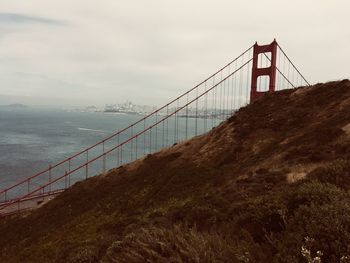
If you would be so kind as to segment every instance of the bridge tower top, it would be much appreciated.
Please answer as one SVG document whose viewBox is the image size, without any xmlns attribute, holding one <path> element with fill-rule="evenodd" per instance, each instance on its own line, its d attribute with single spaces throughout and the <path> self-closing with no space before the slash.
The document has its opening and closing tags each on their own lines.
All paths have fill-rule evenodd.
<svg viewBox="0 0 350 263">
<path fill-rule="evenodd" d="M 277 47 L 278 45 L 275 39 L 272 43 L 267 45 L 257 45 L 257 41 L 253 47 L 253 53 L 252 74 L 251 87 L 250 102 L 253 102 L 263 95 L 264 93 L 269 92 L 274 92 L 276 83 L 276 67 Z M 271 53 L 270 66 L 268 67 L 259 67 L 259 61 L 259 54 L 265 54 L 267 53 Z M 262 87 L 258 87 L 258 78 L 264 76 L 269 76 L 269 82 L 268 91 L 261 91 Z"/>
</svg>

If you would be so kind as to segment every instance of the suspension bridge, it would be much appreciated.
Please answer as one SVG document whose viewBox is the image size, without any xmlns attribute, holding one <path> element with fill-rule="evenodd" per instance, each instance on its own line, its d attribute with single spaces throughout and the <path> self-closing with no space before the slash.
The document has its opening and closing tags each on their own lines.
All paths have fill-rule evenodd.
<svg viewBox="0 0 350 263">
<path fill-rule="evenodd" d="M 10 215 L 36 207 L 41 203 L 54 197 L 64 191 L 75 183 L 95 175 L 106 173 L 110 169 L 115 168 L 160 150 L 208 131 L 232 115 L 237 110 L 258 99 L 266 93 L 310 85 L 308 82 L 275 39 L 271 44 L 265 45 L 254 44 L 230 62 L 194 87 L 148 115 L 98 142 L 63 160 L 47 167 L 38 173 L 32 175 L 0 191 L 0 216 Z"/>
</svg>

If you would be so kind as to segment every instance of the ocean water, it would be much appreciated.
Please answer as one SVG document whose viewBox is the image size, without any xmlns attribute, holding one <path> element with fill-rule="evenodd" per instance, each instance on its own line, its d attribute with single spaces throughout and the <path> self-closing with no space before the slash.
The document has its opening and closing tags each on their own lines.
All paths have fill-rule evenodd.
<svg viewBox="0 0 350 263">
<path fill-rule="evenodd" d="M 113 133 L 115 131 L 125 127 L 141 117 L 137 115 L 117 114 L 110 114 L 95 112 L 70 112 L 59 110 L 36 108 L 10 109 L 5 107 L 0 109 L 0 190 L 44 169 L 50 164 L 53 164 L 91 145 Z"/>
<path fill-rule="evenodd" d="M 11 108 L 0 107 L 0 189 L 4 189 L 23 179 L 35 174 L 60 161 L 107 137 L 116 131 L 124 128 L 143 117 L 139 115 L 118 114 L 97 112 L 69 112 L 61 110 L 38 108 Z M 207 131 L 223 120 L 208 120 L 189 118 L 171 118 L 156 130 L 150 131 L 133 142 L 128 143 L 123 149 L 113 152 L 106 157 L 105 164 L 107 170 L 152 152 L 156 151 L 165 146 L 170 146 L 174 143 Z M 56 174 L 45 174 L 36 181 L 32 179 L 31 184 L 19 190 L 14 189 L 10 196 L 16 196 L 43 184 L 48 180 L 49 176 L 58 177 L 65 173 L 69 169 L 65 164 L 55 170 Z M 101 173 L 102 163 L 100 159 L 88 166 L 88 174 L 84 169 L 80 169 L 75 175 L 75 180 L 79 181 L 87 176 L 91 176 Z M 121 134 L 120 140 L 126 140 L 144 128 L 143 123 L 133 130 L 133 134 L 127 133 Z M 87 159 L 83 155 L 72 162 L 72 168 L 77 167 Z M 101 154 L 101 147 L 95 149 L 89 152 L 89 158 Z M 118 141 L 112 140 L 104 146 L 112 148 Z M 61 189 L 66 182 L 61 180 L 55 188 Z"/>
</svg>

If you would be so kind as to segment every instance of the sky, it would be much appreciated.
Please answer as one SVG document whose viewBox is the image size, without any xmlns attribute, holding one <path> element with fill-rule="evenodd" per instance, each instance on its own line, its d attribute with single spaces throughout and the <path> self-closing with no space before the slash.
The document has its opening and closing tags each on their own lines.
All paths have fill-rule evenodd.
<svg viewBox="0 0 350 263">
<path fill-rule="evenodd" d="M 226 0 L 205 1 L 201 0 L 131 0 L 127 1 L 113 0 L 0 0 L 0 104 L 18 102 L 36 105 L 102 105 L 130 100 L 138 104 L 161 105 L 189 89 L 238 55 L 256 41 L 260 44 L 268 44 L 275 38 L 293 61 L 311 83 L 350 78 L 349 64 L 350 56 L 349 46 L 350 42 L 350 2 L 346 0 L 295 0 L 291 1 L 259 0 L 244 1 Z"/>
</svg>

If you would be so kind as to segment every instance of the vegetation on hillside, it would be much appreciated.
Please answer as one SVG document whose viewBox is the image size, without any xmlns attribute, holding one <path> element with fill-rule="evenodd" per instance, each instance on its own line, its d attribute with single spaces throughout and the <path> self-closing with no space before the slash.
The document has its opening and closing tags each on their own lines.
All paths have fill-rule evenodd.
<svg viewBox="0 0 350 263">
<path fill-rule="evenodd" d="M 266 96 L 238 112 L 228 120 L 210 132 L 125 166 L 112 170 L 106 175 L 98 176 L 76 184 L 68 190 L 42 207 L 24 215 L 0 221 L 0 262 L 225 262 L 349 262 L 350 248 L 350 128 L 350 81 L 342 81 L 316 85 L 312 87 L 280 92 Z"/>
</svg>

